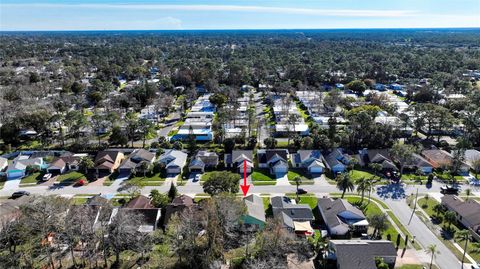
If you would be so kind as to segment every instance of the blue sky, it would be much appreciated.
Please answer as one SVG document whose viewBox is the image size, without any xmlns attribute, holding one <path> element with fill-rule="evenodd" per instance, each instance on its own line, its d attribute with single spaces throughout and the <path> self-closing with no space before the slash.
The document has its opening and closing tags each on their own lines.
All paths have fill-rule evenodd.
<svg viewBox="0 0 480 269">
<path fill-rule="evenodd" d="M 22 1 L 0 0 L 0 30 L 142 30 L 207 29 L 320 29 L 343 28 L 423 28 L 456 27 L 480 27 L 480 0 L 400 0 L 396 1 L 382 0 L 235 0 L 213 1 L 215 0 L 137 1 L 90 0 L 80 1 L 41 0 L 37 1 L 26 0 Z"/>
</svg>

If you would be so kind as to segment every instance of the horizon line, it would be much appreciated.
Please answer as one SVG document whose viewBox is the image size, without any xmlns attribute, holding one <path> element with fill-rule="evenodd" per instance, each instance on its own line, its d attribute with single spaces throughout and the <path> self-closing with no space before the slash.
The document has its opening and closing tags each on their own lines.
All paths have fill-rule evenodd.
<svg viewBox="0 0 480 269">
<path fill-rule="evenodd" d="M 267 30 L 278 31 L 310 30 L 404 30 L 413 29 L 417 30 L 442 29 L 449 30 L 447 29 L 458 30 L 462 29 L 467 30 L 473 30 L 477 29 L 480 30 L 480 26 L 463 26 L 461 27 L 375 27 L 353 28 L 347 27 L 325 28 L 219 28 L 215 29 L 203 28 L 179 29 L 61 29 L 27 30 L 4 30 L 0 29 L 0 33 L 9 32 L 85 32 L 106 31 L 104 32 L 113 31 L 167 31 L 171 32 L 192 31 L 263 31 Z"/>
</svg>

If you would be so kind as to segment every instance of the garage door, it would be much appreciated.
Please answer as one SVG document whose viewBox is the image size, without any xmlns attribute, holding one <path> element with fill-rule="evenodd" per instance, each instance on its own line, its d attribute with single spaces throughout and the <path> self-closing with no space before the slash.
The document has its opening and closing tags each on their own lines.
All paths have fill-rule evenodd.
<svg viewBox="0 0 480 269">
<path fill-rule="evenodd" d="M 288 172 L 288 168 L 286 167 L 278 167 L 276 168 L 275 169 L 275 173 L 286 173 Z"/>
<path fill-rule="evenodd" d="M 312 173 L 316 174 L 323 173 L 323 169 L 320 167 L 313 167 L 310 169 L 310 173 Z"/>
</svg>

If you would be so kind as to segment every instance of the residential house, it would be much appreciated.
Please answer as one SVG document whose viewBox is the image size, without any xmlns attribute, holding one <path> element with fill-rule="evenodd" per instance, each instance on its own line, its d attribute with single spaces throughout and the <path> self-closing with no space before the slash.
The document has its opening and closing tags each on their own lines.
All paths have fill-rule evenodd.
<svg viewBox="0 0 480 269">
<path fill-rule="evenodd" d="M 156 208 L 152 205 L 151 200 L 151 199 L 145 196 L 141 195 L 138 196 L 128 202 L 125 206 L 125 208 L 136 209 L 151 209 Z"/>
<path fill-rule="evenodd" d="M 325 256 L 327 260 L 334 260 L 337 264 L 336 269 L 376 269 L 377 267 L 375 262 L 375 258 L 382 258 L 385 263 L 389 265 L 389 268 L 394 268 L 396 262 L 397 252 L 392 242 L 387 240 L 329 240 L 328 250 Z"/>
<path fill-rule="evenodd" d="M 4 171 L 8 166 L 8 159 L 1 157 L 0 158 L 0 172 Z"/>
<path fill-rule="evenodd" d="M 26 174 L 27 167 L 30 166 L 35 167 L 39 169 L 43 169 L 45 166 L 45 162 L 44 164 L 43 158 L 30 158 L 30 156 L 26 155 L 19 155 L 8 165 L 6 173 L 7 177 L 8 180 L 12 179 L 16 179 L 24 177 Z"/>
<path fill-rule="evenodd" d="M 155 159 L 155 154 L 151 152 L 144 149 L 135 149 L 120 165 L 118 170 L 122 173 L 129 173 L 134 170 L 137 172 L 143 172 L 142 167 L 145 163 L 147 168 L 148 167 L 149 167 L 154 163 Z"/>
<path fill-rule="evenodd" d="M 477 234 L 480 234 L 480 203 L 473 199 L 469 199 L 465 201 L 458 197 L 454 195 L 444 195 L 441 199 L 441 204 L 446 207 L 448 211 L 455 212 L 457 220 L 460 223 L 471 231 Z"/>
<path fill-rule="evenodd" d="M 453 155 L 448 152 L 444 150 L 438 149 L 432 149 L 428 150 L 423 150 L 421 153 L 425 158 L 435 169 L 439 168 L 444 169 L 451 168 L 451 167 L 453 163 Z M 462 163 L 460 167 L 460 173 L 463 174 L 468 174 L 469 170 L 469 166 L 467 165 L 468 164 Z"/>
<path fill-rule="evenodd" d="M 250 150 L 233 150 L 231 154 L 225 154 L 224 159 L 225 164 L 227 168 L 232 168 L 242 174 L 244 173 L 244 161 L 246 161 L 246 171 L 247 173 L 251 173 L 253 169 L 254 165 L 253 164 L 253 152 Z"/>
<path fill-rule="evenodd" d="M 257 155 L 259 168 L 268 168 L 271 174 L 277 175 L 278 174 L 284 174 L 288 172 L 288 166 L 289 153 L 287 149 L 260 149 L 257 151 Z"/>
<path fill-rule="evenodd" d="M 150 233 L 156 230 L 158 226 L 161 216 L 161 208 L 130 208 L 124 207 L 122 208 L 114 208 L 110 218 L 110 222 L 113 221 L 117 214 L 134 214 L 140 220 L 140 224 L 137 229 L 137 231 L 146 233 Z"/>
<path fill-rule="evenodd" d="M 200 208 L 194 201 L 192 197 L 183 194 L 179 196 L 175 198 L 174 198 L 172 202 L 166 206 L 164 219 L 163 220 L 163 227 L 167 227 L 168 223 L 173 215 L 181 213 L 185 211 L 190 214 L 195 212 L 196 211 L 200 210 Z"/>
<path fill-rule="evenodd" d="M 57 174 L 62 174 L 68 171 L 76 171 L 79 169 L 80 161 L 81 161 L 80 157 L 75 156 L 71 155 L 66 155 L 68 156 L 62 156 L 55 159 L 51 162 L 47 168 L 47 173 L 49 173 L 59 175 Z"/>
<path fill-rule="evenodd" d="M 240 218 L 245 224 L 257 227 L 257 228 L 262 229 L 264 228 L 266 221 L 265 214 L 265 210 L 262 198 L 256 195 L 252 194 L 243 199 L 244 202 L 247 209 L 247 212 Z"/>
<path fill-rule="evenodd" d="M 351 231 L 359 234 L 367 232 L 369 223 L 361 210 L 353 206 L 347 201 L 343 199 L 319 198 L 317 202 L 317 207 L 316 209 L 322 217 L 328 231 L 331 236 L 340 236 L 338 237 L 347 236 Z"/>
<path fill-rule="evenodd" d="M 465 151 L 465 163 L 471 168 L 469 169 L 475 170 L 474 162 L 479 161 L 480 161 L 480 151 L 472 149 L 470 149 Z M 479 172 L 480 172 L 480 171 L 476 171 Z"/>
<path fill-rule="evenodd" d="M 425 174 L 429 174 L 433 172 L 433 166 L 424 158 L 418 154 L 414 153 L 412 155 L 412 160 L 411 162 L 406 164 L 405 167 L 406 168 L 413 170 L 420 170 Z"/>
<path fill-rule="evenodd" d="M 271 202 L 273 214 L 274 217 L 280 219 L 286 229 L 300 235 L 313 235 L 313 229 L 311 226 L 311 222 L 314 218 L 312 211 L 309 205 L 301 204 L 296 204 L 294 200 L 284 196 L 276 196 L 271 198 Z"/>
<path fill-rule="evenodd" d="M 182 151 L 170 149 L 163 153 L 159 158 L 159 162 L 165 165 L 165 167 L 167 174 L 179 174 L 183 171 L 182 170 L 186 163 L 187 157 L 188 155 Z"/>
<path fill-rule="evenodd" d="M 113 150 L 106 150 L 98 153 L 95 159 L 94 164 L 95 164 L 94 168 L 95 172 L 99 175 L 104 175 L 113 173 L 120 165 L 121 163 L 124 159 L 125 158 L 123 153 L 119 151 Z"/>
<path fill-rule="evenodd" d="M 352 158 L 348 155 L 343 153 L 343 149 L 337 148 L 333 150 L 333 151 L 326 155 L 322 155 L 324 163 L 325 163 L 327 169 L 328 169 L 334 174 L 341 173 L 345 172 L 349 163 L 351 159 Z"/>
<path fill-rule="evenodd" d="M 214 168 L 218 165 L 219 159 L 218 155 L 214 152 L 203 151 L 199 151 L 195 156 L 190 163 L 188 168 L 190 172 L 201 172 L 201 173 L 205 172 L 205 168 Z"/>
<path fill-rule="evenodd" d="M 310 174 L 319 174 L 324 173 L 325 167 L 322 160 L 322 153 L 318 150 L 300 150 L 296 152 L 298 153 L 293 154 L 291 159 L 293 167 L 306 169 Z"/>
<path fill-rule="evenodd" d="M 389 171 L 398 170 L 398 169 L 394 163 L 390 154 L 389 149 L 362 149 L 364 150 L 360 150 L 360 155 L 361 159 L 364 164 L 376 163 L 381 165 L 383 171 Z"/>
</svg>

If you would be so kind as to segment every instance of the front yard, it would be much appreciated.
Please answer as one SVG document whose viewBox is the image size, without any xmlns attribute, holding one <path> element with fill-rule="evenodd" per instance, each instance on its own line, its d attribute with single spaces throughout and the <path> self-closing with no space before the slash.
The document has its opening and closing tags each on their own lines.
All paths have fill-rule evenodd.
<svg viewBox="0 0 480 269">
<path fill-rule="evenodd" d="M 162 177 L 160 173 L 155 174 L 143 176 L 143 174 L 137 175 L 133 177 L 128 180 L 131 184 L 142 186 L 160 186 L 164 183 L 165 179 L 166 178 Z"/>
<path fill-rule="evenodd" d="M 302 183 L 301 181 L 300 185 L 310 185 L 314 184 L 314 181 L 308 178 L 310 177 L 304 172 L 306 171 L 299 169 L 289 169 L 287 175 L 289 182 L 293 185 L 295 185 L 295 180 L 294 182 L 295 177 L 300 176 L 302 179 Z"/>
<path fill-rule="evenodd" d="M 461 224 L 456 222 L 449 225 L 445 220 L 445 212 L 440 212 L 436 213 L 434 208 L 439 202 L 432 198 L 425 199 L 425 197 L 418 200 L 418 207 L 421 207 L 424 212 L 428 215 L 430 219 L 426 220 L 422 213 L 418 211 L 416 212 L 424 222 L 428 225 L 436 224 L 433 226 L 439 228 L 441 234 L 436 233 L 437 237 L 442 240 L 443 243 L 461 260 L 463 254 L 452 244 L 455 242 L 463 248 L 465 242 L 458 242 L 455 237 L 455 233 L 461 230 L 465 229 Z M 471 243 L 470 241 L 467 248 L 467 253 L 475 260 L 480 260 L 480 249 L 477 250 Z"/>
<path fill-rule="evenodd" d="M 81 179 L 87 180 L 87 176 L 84 174 L 78 171 L 72 171 L 58 176 L 56 181 L 61 183 L 64 184 L 72 184 Z"/>
<path fill-rule="evenodd" d="M 275 185 L 276 183 L 276 179 L 271 176 L 268 170 L 255 168 L 251 175 L 251 177 L 253 184 L 258 186 L 265 185 Z"/>
<path fill-rule="evenodd" d="M 35 172 L 21 179 L 20 184 L 25 184 L 27 185 L 39 183 L 37 182 L 42 179 L 43 175 L 43 173 L 41 172 Z"/>
</svg>

